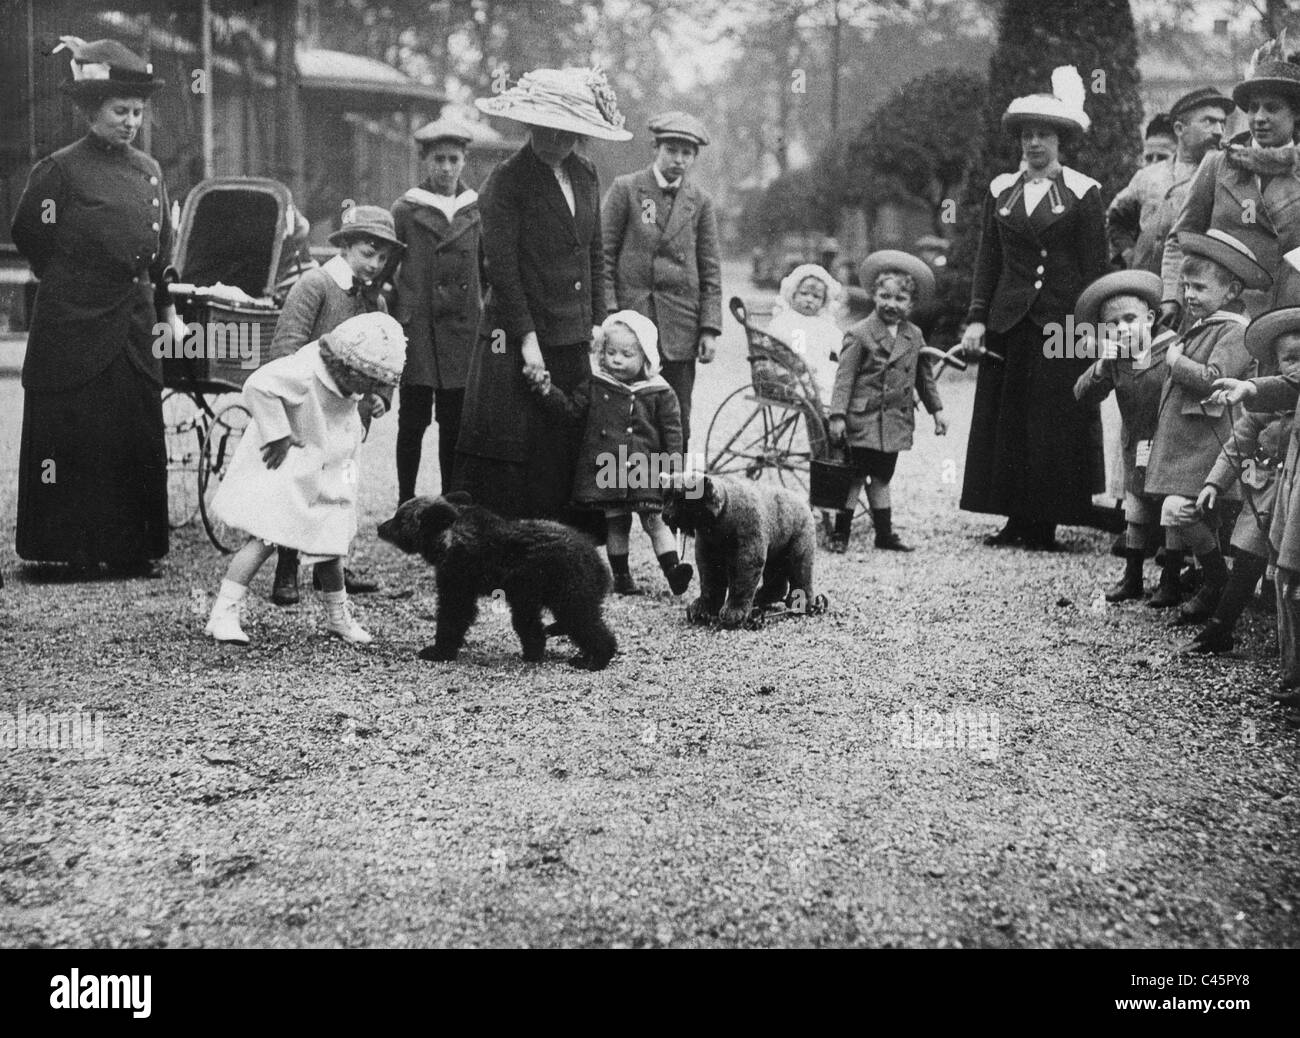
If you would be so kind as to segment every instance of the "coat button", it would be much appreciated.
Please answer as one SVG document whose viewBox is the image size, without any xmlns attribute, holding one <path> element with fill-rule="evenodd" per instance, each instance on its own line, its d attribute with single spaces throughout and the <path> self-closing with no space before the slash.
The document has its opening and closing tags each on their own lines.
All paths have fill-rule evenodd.
<svg viewBox="0 0 1300 1038">
<path fill-rule="evenodd" d="M 152 230 L 156 232 L 159 231 L 160 227 L 159 223 L 153 222 L 151 225 Z"/>
<path fill-rule="evenodd" d="M 626 431 L 629 435 L 633 433 L 633 427 L 627 427 Z"/>
<path fill-rule="evenodd" d="M 156 185 L 159 181 L 157 176 L 150 175 L 149 180 L 150 185 Z"/>
<path fill-rule="evenodd" d="M 1044 249 L 1040 251 L 1040 253 L 1041 257 L 1046 258 L 1048 254 L 1047 250 Z"/>
<path fill-rule="evenodd" d="M 1037 274 L 1042 275 L 1045 271 L 1045 267 L 1041 265 L 1037 267 L 1036 272 Z"/>
<path fill-rule="evenodd" d="M 154 197 L 151 201 L 154 207 L 158 207 L 160 203 L 158 198 Z"/>
<path fill-rule="evenodd" d="M 575 282 L 575 287 L 574 285 L 576 291 L 580 291 L 583 286 L 580 280 Z"/>
<path fill-rule="evenodd" d="M 1042 281 L 1040 280 L 1034 283 L 1034 289 L 1042 289 Z"/>
</svg>

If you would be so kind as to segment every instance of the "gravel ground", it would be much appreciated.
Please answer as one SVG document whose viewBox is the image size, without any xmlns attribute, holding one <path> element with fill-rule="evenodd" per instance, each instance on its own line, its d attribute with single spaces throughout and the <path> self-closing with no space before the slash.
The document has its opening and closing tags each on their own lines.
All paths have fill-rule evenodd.
<svg viewBox="0 0 1300 1038">
<path fill-rule="evenodd" d="M 0 674 L 0 943 L 10 946 L 540 945 L 1291 946 L 1297 945 L 1297 729 L 1259 693 L 1275 680 L 1270 615 L 1248 612 L 1244 648 L 1220 661 L 1171 659 L 1177 635 L 1141 604 L 1107 608 L 1097 595 L 1119 568 L 1100 533 L 1064 530 L 1068 553 L 1044 555 L 982 547 L 996 521 L 956 510 L 974 382 L 944 377 L 952 433 L 936 440 L 925 420 L 898 470 L 896 522 L 916 554 L 875 553 L 864 530 L 848 556 L 819 555 L 818 584 L 833 602 L 830 616 L 777 622 L 758 632 L 713 632 L 686 627 L 642 537 L 634 540 L 634 571 L 657 594 L 608 604 L 622 652 L 601 675 L 569 670 L 563 641 L 540 667 L 523 666 L 507 617 L 485 608 L 459 664 L 425 664 L 413 656 L 429 639 L 434 601 L 429 573 L 373 537 L 394 496 L 391 417 L 364 447 L 365 501 L 356 561 L 386 588 L 357 604 L 377 644 L 357 651 L 319 635 L 316 603 L 282 611 L 265 602 L 271 568 L 258 577 L 247 650 L 211 645 L 200 629 L 224 563 L 195 527 L 177 533 L 164 580 L 54 584 L 17 569 L 9 534 L 0 548 Z M 101 727 L 103 749 L 19 747 L 6 722 L 79 710 Z M 11 532 L 21 393 L 13 378 L 0 379 L 0 525 Z M 747 377 L 741 336 L 729 319 L 723 359 L 702 374 L 695 419 L 701 435 L 720 398 Z M 424 490 L 435 491 L 431 445 Z"/>
</svg>

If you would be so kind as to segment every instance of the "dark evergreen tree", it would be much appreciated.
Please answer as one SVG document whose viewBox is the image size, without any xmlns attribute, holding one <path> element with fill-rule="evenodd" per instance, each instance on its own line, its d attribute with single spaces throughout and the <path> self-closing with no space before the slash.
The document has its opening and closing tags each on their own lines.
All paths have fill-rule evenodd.
<svg viewBox="0 0 1300 1038">
<path fill-rule="evenodd" d="M 1050 93 L 1052 68 L 1062 65 L 1075 65 L 1087 90 L 1085 110 L 1092 120 L 1089 132 L 1062 148 L 1061 161 L 1100 181 L 1103 205 L 1127 183 L 1136 168 L 1141 148 L 1142 107 L 1138 91 L 1136 30 L 1128 0 L 1004 0 L 1000 13 L 998 45 L 990 61 L 987 94 L 982 123 L 971 130 L 982 135 L 977 157 L 968 177 L 958 221 L 956 246 L 952 258 L 954 272 L 969 276 L 980 232 L 980 208 L 991 178 L 1019 166 L 1019 142 L 1001 128 L 1001 117 L 1012 98 L 1033 93 Z"/>
</svg>

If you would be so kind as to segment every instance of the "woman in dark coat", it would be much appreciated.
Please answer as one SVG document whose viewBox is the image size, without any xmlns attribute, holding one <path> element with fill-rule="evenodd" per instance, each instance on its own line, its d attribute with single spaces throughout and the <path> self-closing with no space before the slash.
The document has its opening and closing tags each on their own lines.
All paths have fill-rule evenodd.
<svg viewBox="0 0 1300 1038">
<path fill-rule="evenodd" d="M 169 203 L 157 161 L 130 146 L 142 122 L 146 98 L 161 85 L 145 63 L 116 41 L 85 42 L 66 36 L 63 44 L 72 54 L 73 80 L 64 85 L 89 122 L 89 132 L 80 140 L 35 165 L 12 222 L 13 240 L 40 279 L 22 375 L 25 396 L 19 468 L 17 554 L 27 560 L 68 562 L 84 573 L 104 562 L 117 573 L 157 576 L 155 561 L 168 553 L 167 473 L 161 407 L 161 362 L 153 356 L 156 321 L 176 321 L 162 276 L 172 248 Z"/>
<path fill-rule="evenodd" d="M 546 413 L 528 386 L 549 372 L 553 384 L 569 394 L 590 375 L 589 347 L 605 314 L 605 278 L 600 216 L 600 190 L 594 165 L 573 151 L 579 135 L 628 141 L 613 93 L 600 73 L 575 69 L 541 69 L 525 75 L 515 87 L 476 104 L 483 111 L 529 124 L 530 142 L 492 171 L 480 194 L 489 293 L 480 336 L 470 363 L 453 484 L 481 503 L 507 516 L 579 520 L 568 510 L 580 437 L 567 423 Z"/>
<path fill-rule="evenodd" d="M 1064 66 L 1053 73 L 1053 94 L 1016 98 L 1003 116 L 1004 127 L 1020 136 L 1024 159 L 1023 170 L 994 178 L 984 202 L 982 228 L 963 348 L 977 357 L 989 349 L 1001 355 L 1006 362 L 980 364 L 960 508 L 1009 517 L 1006 526 L 989 543 L 1053 550 L 1057 523 L 1088 524 L 1094 478 L 1101 471 L 1095 409 L 1074 401 L 1073 384 L 1090 362 L 1046 347 L 1054 324 L 1058 343 L 1081 290 L 1105 270 L 1107 252 L 1098 182 L 1058 162 L 1061 135 L 1085 132 L 1089 121 L 1083 110 L 1083 85 L 1074 69 Z"/>
</svg>

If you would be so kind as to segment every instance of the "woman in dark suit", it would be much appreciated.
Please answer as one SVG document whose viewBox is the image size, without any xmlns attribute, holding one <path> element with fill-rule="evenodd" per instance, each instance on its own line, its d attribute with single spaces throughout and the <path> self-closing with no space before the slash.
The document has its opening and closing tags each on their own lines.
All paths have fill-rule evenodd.
<svg viewBox="0 0 1300 1038">
<path fill-rule="evenodd" d="M 580 432 L 548 416 L 528 386 L 548 371 L 553 383 L 569 394 L 590 375 L 589 348 L 605 315 L 605 283 L 598 178 L 593 164 L 573 151 L 579 136 L 628 141 L 613 93 L 600 73 L 576 69 L 541 69 L 525 75 L 515 87 L 476 104 L 486 113 L 527 123 L 530 142 L 491 172 L 480 197 L 489 294 L 480 337 L 471 360 L 453 483 L 478 502 L 508 516 L 568 519 Z"/>
<path fill-rule="evenodd" d="M 87 136 L 35 164 L 14 216 L 12 239 L 40 279 L 23 369 L 24 407 L 19 469 L 17 554 L 27 560 L 67 562 L 85 576 L 103 562 L 119 574 L 157 576 L 155 561 L 168 552 L 167 473 L 161 407 L 161 364 L 153 355 L 156 322 L 176 320 L 162 277 L 172 249 L 169 204 L 157 161 L 130 146 L 142 122 L 147 97 L 161 85 L 149 66 L 117 41 L 62 38 L 72 56 L 73 79 L 63 86 L 89 121 Z"/>
<path fill-rule="evenodd" d="M 1073 67 L 1053 72 L 1053 94 L 1016 98 L 1003 116 L 1003 127 L 1019 136 L 1024 160 L 1020 171 L 995 177 L 986 196 L 967 327 L 962 344 L 968 354 L 980 356 L 987 346 L 1006 362 L 980 364 L 960 507 L 966 510 L 1008 516 L 1008 523 L 988 543 L 1050 550 L 1056 548 L 1055 528 L 1058 523 L 1084 524 L 1090 521 L 1092 485 L 1100 469 L 1099 437 L 1094 436 L 1095 412 L 1073 400 L 1072 386 L 1089 362 L 1047 347 L 1055 325 L 1058 343 L 1081 290 L 1106 270 L 1106 246 L 1099 183 L 1059 162 L 1060 139 L 1086 131 L 1090 121 L 1083 110 L 1083 85 Z"/>
</svg>

